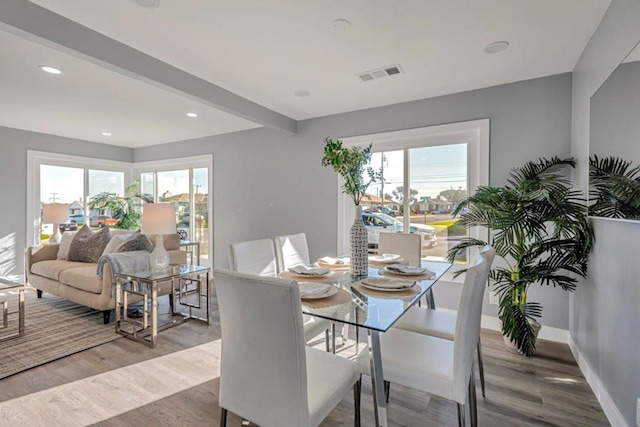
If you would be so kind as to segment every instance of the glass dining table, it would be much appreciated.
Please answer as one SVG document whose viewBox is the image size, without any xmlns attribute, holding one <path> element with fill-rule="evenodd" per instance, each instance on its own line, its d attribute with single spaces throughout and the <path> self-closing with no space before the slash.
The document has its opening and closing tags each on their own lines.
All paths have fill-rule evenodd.
<svg viewBox="0 0 640 427">
<path fill-rule="evenodd" d="M 368 278 L 386 277 L 396 279 L 415 280 L 415 285 L 409 289 L 400 291 L 376 290 L 363 286 L 359 279 L 352 279 L 348 270 L 334 270 L 326 277 L 312 280 L 331 284 L 346 292 L 341 299 L 336 299 L 336 305 L 331 306 L 331 300 L 321 304 L 319 300 L 302 300 L 303 313 L 335 322 L 345 323 L 367 331 L 375 415 L 376 419 L 376 426 L 386 427 L 388 423 L 387 418 L 387 408 L 384 390 L 383 371 L 380 341 L 380 335 L 385 332 L 428 292 L 433 286 L 452 265 L 448 263 L 422 260 L 422 267 L 432 273 L 412 276 L 398 276 L 385 270 L 383 265 L 369 265 Z M 345 310 L 335 309 L 339 305 L 345 306 Z M 302 283 L 304 279 L 297 279 Z"/>
</svg>

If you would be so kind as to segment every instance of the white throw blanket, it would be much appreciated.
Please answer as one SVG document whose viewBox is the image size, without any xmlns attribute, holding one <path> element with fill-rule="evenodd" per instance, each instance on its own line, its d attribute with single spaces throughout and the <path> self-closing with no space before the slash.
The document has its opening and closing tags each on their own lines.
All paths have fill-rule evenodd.
<svg viewBox="0 0 640 427">
<path fill-rule="evenodd" d="M 104 264 L 108 263 L 111 270 L 111 282 L 115 283 L 115 273 L 138 273 L 147 274 L 151 272 L 150 265 L 150 254 L 146 251 L 142 250 L 140 251 L 135 251 L 114 253 L 102 255 L 99 259 L 97 265 L 97 275 L 102 278 L 103 274 Z"/>
</svg>

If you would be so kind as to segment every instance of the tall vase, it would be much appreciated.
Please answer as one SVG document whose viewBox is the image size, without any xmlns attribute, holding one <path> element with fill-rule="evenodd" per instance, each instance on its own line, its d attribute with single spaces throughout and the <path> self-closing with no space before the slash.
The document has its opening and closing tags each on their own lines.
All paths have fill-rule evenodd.
<svg viewBox="0 0 640 427">
<path fill-rule="evenodd" d="M 362 218 L 362 207 L 356 204 L 356 215 L 354 223 L 350 230 L 351 255 L 350 258 L 350 271 L 352 278 L 356 279 L 366 277 L 368 272 L 368 253 L 367 249 L 368 241 L 368 232 L 363 223 Z"/>
</svg>

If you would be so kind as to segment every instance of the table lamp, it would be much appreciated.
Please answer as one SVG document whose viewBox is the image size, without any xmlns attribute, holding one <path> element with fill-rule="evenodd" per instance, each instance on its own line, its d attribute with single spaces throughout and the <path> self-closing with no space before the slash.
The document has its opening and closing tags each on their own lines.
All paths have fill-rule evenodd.
<svg viewBox="0 0 640 427">
<path fill-rule="evenodd" d="M 65 204 L 51 203 L 53 204 L 45 204 L 43 214 L 43 224 L 53 224 L 53 235 L 49 239 L 49 243 L 60 243 L 61 239 L 61 235 L 59 227 L 59 224 L 65 223 L 69 219 L 68 206 L 69 205 Z"/>
<path fill-rule="evenodd" d="M 169 255 L 163 245 L 163 234 L 176 234 L 176 219 L 175 208 L 173 204 L 151 203 L 143 205 L 141 232 L 147 235 L 156 234 L 156 242 L 155 247 L 150 257 L 151 269 L 163 269 L 167 267 L 169 263 Z"/>
</svg>

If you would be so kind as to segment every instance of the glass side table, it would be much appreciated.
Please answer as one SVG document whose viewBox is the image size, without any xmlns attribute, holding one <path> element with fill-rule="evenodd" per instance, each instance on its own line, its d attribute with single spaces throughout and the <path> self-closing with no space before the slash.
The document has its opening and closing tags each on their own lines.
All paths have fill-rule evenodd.
<svg viewBox="0 0 640 427">
<path fill-rule="evenodd" d="M 194 263 L 194 255 L 196 260 L 195 265 L 200 265 L 200 242 L 198 241 L 180 240 L 180 248 L 184 247 L 186 252 L 189 257 L 189 263 L 193 265 Z"/>
<path fill-rule="evenodd" d="M 157 271 L 142 271 L 122 272 L 114 274 L 116 306 L 116 332 L 130 339 L 147 344 L 156 348 L 158 331 L 160 331 L 192 319 L 200 320 L 210 324 L 210 268 L 206 267 L 184 264 L 182 265 L 171 265 L 165 269 Z M 160 285 L 169 281 L 171 285 L 170 297 L 171 311 L 171 320 L 161 325 L 158 324 L 158 309 L 157 304 L 158 292 Z M 143 314 L 141 319 L 132 318 L 127 315 L 127 310 L 130 298 L 135 296 L 143 300 Z M 179 305 L 185 309 L 179 312 L 175 309 Z M 204 309 L 204 315 L 197 316 L 198 312 L 202 313 Z"/>
<path fill-rule="evenodd" d="M 25 312 L 24 307 L 24 294 L 25 288 L 24 283 L 17 282 L 0 277 L 0 305 L 2 308 L 2 323 L 0 326 L 0 330 L 9 329 L 9 315 L 18 314 L 18 331 L 7 335 L 0 335 L 0 341 L 3 341 L 22 336 L 24 333 L 24 316 Z M 16 293 L 18 302 L 17 311 L 9 311 L 9 301 Z"/>
</svg>

